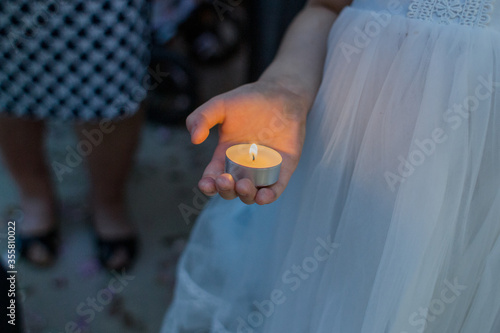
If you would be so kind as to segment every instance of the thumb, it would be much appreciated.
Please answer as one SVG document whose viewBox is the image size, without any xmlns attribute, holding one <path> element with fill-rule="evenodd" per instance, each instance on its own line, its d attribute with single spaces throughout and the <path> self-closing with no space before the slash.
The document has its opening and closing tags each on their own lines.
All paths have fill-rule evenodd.
<svg viewBox="0 0 500 333">
<path fill-rule="evenodd" d="M 211 128 L 218 124 L 224 123 L 225 117 L 224 101 L 219 98 L 214 98 L 204 104 L 191 113 L 186 120 L 186 126 L 191 136 L 192 143 L 199 144 L 205 141 L 209 134 Z"/>
</svg>

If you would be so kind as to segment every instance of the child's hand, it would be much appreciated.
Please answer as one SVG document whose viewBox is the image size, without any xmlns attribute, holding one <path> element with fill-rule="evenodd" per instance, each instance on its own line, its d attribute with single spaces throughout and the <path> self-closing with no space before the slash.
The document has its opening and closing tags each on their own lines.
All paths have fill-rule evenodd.
<svg viewBox="0 0 500 333">
<path fill-rule="evenodd" d="M 207 195 L 213 195 L 218 192 L 224 199 L 232 199 L 239 197 L 245 204 L 268 204 L 274 201 L 281 195 L 297 165 L 300 157 L 305 135 L 305 127 L 307 108 L 301 97 L 276 83 L 258 81 L 252 84 L 246 85 L 212 99 L 193 112 L 187 119 L 187 127 L 191 135 L 191 139 L 194 144 L 200 144 L 208 137 L 210 128 L 217 124 L 221 124 L 219 128 L 219 142 L 211 161 L 205 170 L 202 178 L 199 183 L 200 190 Z M 280 175 L 278 182 L 268 187 L 257 189 L 249 179 L 242 179 L 235 183 L 231 175 L 224 173 L 225 159 L 225 152 L 228 147 L 241 143 L 255 143 L 265 145 L 279 151 L 283 158 Z"/>
</svg>

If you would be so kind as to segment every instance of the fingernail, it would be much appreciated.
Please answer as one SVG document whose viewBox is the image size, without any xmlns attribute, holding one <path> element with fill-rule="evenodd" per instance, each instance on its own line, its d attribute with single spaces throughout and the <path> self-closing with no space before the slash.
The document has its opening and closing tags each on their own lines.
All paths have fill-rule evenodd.
<svg viewBox="0 0 500 333">
<path fill-rule="evenodd" d="M 229 181 L 224 177 L 218 177 L 216 180 L 217 183 L 219 187 L 224 188 L 225 188 L 229 186 Z"/>
</svg>

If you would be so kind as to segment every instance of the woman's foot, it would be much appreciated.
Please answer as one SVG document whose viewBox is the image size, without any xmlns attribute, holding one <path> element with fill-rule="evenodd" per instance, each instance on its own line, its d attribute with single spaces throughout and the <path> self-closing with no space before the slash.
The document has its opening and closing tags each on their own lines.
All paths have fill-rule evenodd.
<svg viewBox="0 0 500 333">
<path fill-rule="evenodd" d="M 94 218 L 93 222 L 98 240 L 99 258 L 103 266 L 111 270 L 117 270 L 130 267 L 136 254 L 136 240 L 135 231 L 126 215 L 125 202 L 126 185 L 129 173 L 131 169 L 133 158 L 138 142 L 140 130 L 143 118 L 143 112 L 138 111 L 135 115 L 108 123 L 107 130 L 103 132 L 101 123 L 86 123 L 78 126 L 78 135 L 83 140 L 88 140 L 86 133 L 100 133 L 103 139 L 101 143 L 95 146 L 91 154 L 86 157 L 91 183 L 91 190 Z"/>
<path fill-rule="evenodd" d="M 127 217 L 123 204 L 115 204 L 111 205 L 95 205 L 94 212 L 94 226 L 96 231 L 98 256 L 99 260 L 103 266 L 110 270 L 121 270 L 130 268 L 135 258 L 137 251 L 137 238 L 134 230 Z"/>
<path fill-rule="evenodd" d="M 21 205 L 23 212 L 23 217 L 19 224 L 20 234 L 19 236 L 21 256 L 25 258 L 32 263 L 39 266 L 45 267 L 54 263 L 58 253 L 59 241 L 57 215 L 54 201 L 46 198 L 23 198 Z"/>
<path fill-rule="evenodd" d="M 24 215 L 19 221 L 18 226 L 21 255 L 37 265 L 45 266 L 53 263 L 57 254 L 57 243 L 56 231 L 58 226 L 55 196 L 51 181 L 51 174 L 46 164 L 46 159 L 44 145 L 45 126 L 43 121 L 34 120 L 5 116 L 0 116 L 0 150 L 2 157 L 2 162 L 8 169 L 18 188 L 21 198 L 21 205 Z"/>
</svg>

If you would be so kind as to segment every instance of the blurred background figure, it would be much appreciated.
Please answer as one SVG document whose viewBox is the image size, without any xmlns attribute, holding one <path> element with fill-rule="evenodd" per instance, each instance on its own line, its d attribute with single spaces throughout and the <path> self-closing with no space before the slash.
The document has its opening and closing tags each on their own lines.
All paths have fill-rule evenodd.
<svg viewBox="0 0 500 333">
<path fill-rule="evenodd" d="M 48 265 L 56 258 L 58 247 L 58 205 L 43 147 L 45 120 L 50 118 L 70 121 L 76 124 L 82 144 L 76 147 L 76 158 L 86 157 L 92 186 L 91 199 L 93 224 L 96 231 L 99 258 L 104 266 L 114 270 L 128 266 L 135 255 L 137 238 L 125 212 L 124 189 L 138 138 L 142 115 L 136 111 L 145 93 L 144 79 L 148 64 L 148 9 L 144 0 L 135 0 L 126 2 L 114 0 L 61 2 L 45 1 L 38 2 L 18 0 L 0 4 L 0 27 L 2 38 L 0 42 L 0 110 L 2 114 L 0 121 L 0 146 L 4 162 L 19 189 L 23 219 L 19 224 L 22 255 L 32 262 L 41 265 Z M 58 164 L 51 164 L 58 177 L 70 171 L 71 166 Z"/>
</svg>

